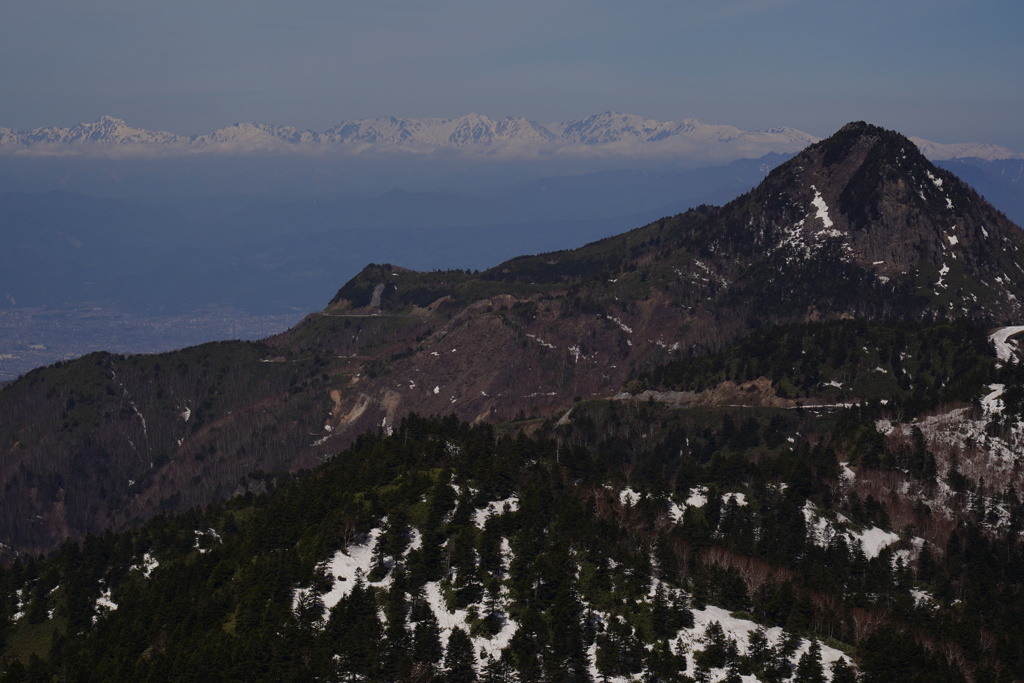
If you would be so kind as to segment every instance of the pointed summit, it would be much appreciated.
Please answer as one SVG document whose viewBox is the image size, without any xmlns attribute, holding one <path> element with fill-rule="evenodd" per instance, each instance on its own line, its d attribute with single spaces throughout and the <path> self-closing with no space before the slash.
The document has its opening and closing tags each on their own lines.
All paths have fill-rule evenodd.
<svg viewBox="0 0 1024 683">
<path fill-rule="evenodd" d="M 910 140 L 896 132 L 858 121 L 808 148 L 770 173 L 760 186 L 723 207 L 704 207 L 573 251 L 515 260 L 489 271 L 494 278 L 535 281 L 541 277 L 577 282 L 601 263 L 618 265 L 607 273 L 609 282 L 621 282 L 614 270 L 628 267 L 654 274 L 662 270 L 665 282 L 685 277 L 694 280 L 676 295 L 703 324 L 741 328 L 815 316 L 907 317 L 925 319 L 968 317 L 1009 324 L 1024 319 L 1024 273 L 1022 232 L 956 176 L 931 164 Z M 715 285 L 700 295 L 702 278 Z"/>
<path fill-rule="evenodd" d="M 1018 263 L 1022 255 L 1020 230 L 956 176 L 931 164 L 911 141 L 899 133 L 860 121 L 848 124 L 832 136 L 813 145 L 771 172 L 758 188 L 725 206 L 718 215 L 720 228 L 738 253 L 762 259 L 784 278 L 789 270 L 803 270 L 832 259 L 842 268 L 867 273 L 887 288 L 895 287 L 931 311 L 930 315 L 951 316 L 963 314 L 1012 318 L 1022 315 L 1017 298 L 1024 293 L 1024 272 Z"/>
</svg>

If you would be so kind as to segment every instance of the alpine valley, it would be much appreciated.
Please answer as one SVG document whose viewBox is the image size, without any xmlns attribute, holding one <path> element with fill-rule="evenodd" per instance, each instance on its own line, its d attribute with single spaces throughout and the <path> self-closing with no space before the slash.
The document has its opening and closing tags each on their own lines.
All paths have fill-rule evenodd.
<svg viewBox="0 0 1024 683">
<path fill-rule="evenodd" d="M 485 270 L 416 272 L 394 264 L 371 264 L 341 288 L 322 311 L 261 342 L 219 342 L 156 355 L 94 354 L 30 372 L 0 390 L 0 664 L 3 680 L 746 681 L 1024 681 L 1024 472 L 1024 373 L 1013 338 L 1024 321 L 1024 239 L 1019 228 L 952 173 L 930 163 L 915 143 L 897 133 L 858 121 L 774 168 L 756 188 L 721 207 L 704 206 L 574 249 L 516 258 Z M 518 122 L 515 132 L 545 141 L 552 131 Z"/>
</svg>

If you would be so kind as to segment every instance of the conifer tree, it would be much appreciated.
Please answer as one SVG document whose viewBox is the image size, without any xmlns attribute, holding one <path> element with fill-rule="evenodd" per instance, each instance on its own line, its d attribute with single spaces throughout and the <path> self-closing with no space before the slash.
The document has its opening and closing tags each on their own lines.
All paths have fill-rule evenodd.
<svg viewBox="0 0 1024 683">
<path fill-rule="evenodd" d="M 417 623 L 413 633 L 413 658 L 414 662 L 431 665 L 438 663 L 442 658 L 443 652 L 440 637 L 440 631 L 436 617 L 430 612 Z"/>
<path fill-rule="evenodd" d="M 812 641 L 808 651 L 803 654 L 798 663 L 794 683 L 825 683 L 826 679 L 824 673 L 821 660 L 821 651 L 819 642 L 816 639 Z"/>
<path fill-rule="evenodd" d="M 361 577 L 357 577 L 356 583 L 349 595 L 341 599 L 330 611 L 330 617 L 325 631 L 340 659 L 343 670 L 369 676 L 375 669 L 382 631 L 373 594 L 364 584 Z"/>
<path fill-rule="evenodd" d="M 444 658 L 445 680 L 451 683 L 472 683 L 478 679 L 473 665 L 474 655 L 472 642 L 466 632 L 459 627 L 455 627 L 450 632 Z"/>
<path fill-rule="evenodd" d="M 723 668 L 736 656 L 736 643 L 727 637 L 720 623 L 716 621 L 711 621 L 705 630 L 703 639 L 705 648 L 695 654 L 695 660 L 708 668 Z"/>
<path fill-rule="evenodd" d="M 831 683 L 857 683 L 858 679 L 855 669 L 849 665 L 844 657 L 841 657 L 831 664 L 831 670 L 832 676 Z"/>
<path fill-rule="evenodd" d="M 307 590 L 302 592 L 297 602 L 295 613 L 295 617 L 300 629 L 305 630 L 318 630 L 323 626 L 325 606 L 319 594 L 314 590 Z"/>
<path fill-rule="evenodd" d="M 518 679 L 508 661 L 504 656 L 495 659 L 488 655 L 483 666 L 478 680 L 482 683 L 515 683 Z"/>
</svg>

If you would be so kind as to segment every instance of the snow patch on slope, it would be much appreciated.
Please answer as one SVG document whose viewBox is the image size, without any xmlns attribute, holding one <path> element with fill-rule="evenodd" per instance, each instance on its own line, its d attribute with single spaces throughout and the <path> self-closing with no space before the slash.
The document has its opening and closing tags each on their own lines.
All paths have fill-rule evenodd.
<svg viewBox="0 0 1024 683">
<path fill-rule="evenodd" d="M 833 226 L 833 222 L 829 216 L 828 207 L 819 190 L 812 184 L 811 188 L 815 193 L 814 199 L 812 201 L 812 205 L 817 209 L 816 218 L 820 219 L 826 228 L 830 228 Z"/>
<path fill-rule="evenodd" d="M 828 545 L 835 538 L 844 537 L 849 545 L 853 547 L 860 547 L 867 558 L 871 559 L 878 556 L 885 548 L 899 541 L 900 535 L 874 527 L 855 531 L 844 527 L 851 522 L 841 514 L 837 514 L 835 521 L 820 514 L 815 506 L 808 501 L 804 507 L 803 512 L 808 531 L 808 538 L 815 544 L 823 547 Z"/>
<path fill-rule="evenodd" d="M 1024 332 L 1024 326 L 1009 326 L 998 329 L 990 335 L 990 339 L 995 347 L 997 357 L 1004 362 L 1017 362 L 1018 359 L 1016 354 L 1017 346 L 1015 342 L 1011 342 L 1010 338 L 1021 332 Z"/>
</svg>

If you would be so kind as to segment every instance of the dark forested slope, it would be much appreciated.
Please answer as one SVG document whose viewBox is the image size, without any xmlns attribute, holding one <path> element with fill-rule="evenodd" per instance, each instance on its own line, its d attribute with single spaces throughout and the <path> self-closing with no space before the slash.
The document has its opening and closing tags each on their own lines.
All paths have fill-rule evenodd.
<svg viewBox="0 0 1024 683">
<path fill-rule="evenodd" d="M 68 541 L 50 560 L 29 560 L 0 571 L 0 648 L 6 680 L 442 680 L 533 681 L 646 680 L 871 681 L 1016 680 L 1023 676 L 1019 630 L 1024 607 L 1018 586 L 1024 559 L 1020 542 L 990 531 L 979 514 L 964 514 L 940 545 L 909 524 L 894 533 L 894 510 L 859 488 L 858 481 L 897 466 L 847 462 L 872 422 L 862 409 L 835 416 L 774 409 L 679 411 L 652 403 L 598 421 L 598 432 L 611 436 L 617 424 L 646 431 L 652 440 L 635 450 L 575 444 L 553 423 L 545 439 L 497 434 L 492 426 L 409 416 L 388 437 L 366 435 L 316 471 L 278 482 L 275 490 L 175 516 L 159 515 L 134 532 L 89 536 L 81 546 Z M 1019 531 L 1024 505 L 1003 496 L 1000 503 Z M 895 463 L 902 451 L 880 442 L 881 460 Z M 912 480 L 935 480 L 934 472 L 920 472 Z"/>
</svg>

